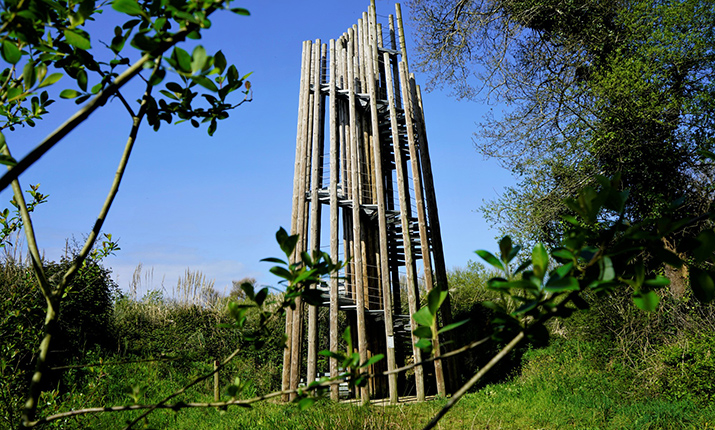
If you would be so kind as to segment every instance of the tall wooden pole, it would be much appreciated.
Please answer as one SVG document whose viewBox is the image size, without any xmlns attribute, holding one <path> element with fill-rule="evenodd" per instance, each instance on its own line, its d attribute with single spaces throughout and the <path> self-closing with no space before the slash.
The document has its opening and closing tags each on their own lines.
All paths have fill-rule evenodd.
<svg viewBox="0 0 715 430">
<path fill-rule="evenodd" d="M 357 101 L 356 94 L 356 85 L 357 77 L 355 73 L 357 66 L 357 59 L 354 55 L 354 44 L 349 44 L 348 49 L 348 83 L 350 131 L 352 191 L 353 253 L 355 257 L 353 266 L 355 291 L 358 344 L 358 350 L 361 362 L 367 361 L 367 345 L 365 321 L 365 303 L 362 267 L 362 251 L 361 239 L 362 235 L 361 210 L 361 185 L 360 170 L 361 164 L 360 159 L 358 122 L 356 106 Z M 361 399 L 363 403 L 370 401 L 367 387 L 361 387 Z M 354 38 L 354 33 L 351 28 L 348 32 L 350 39 Z"/>
<path fill-rule="evenodd" d="M 338 138 L 337 115 L 337 82 L 338 77 L 335 40 L 330 39 L 330 61 L 329 112 L 330 154 L 330 183 L 329 187 L 330 211 L 330 257 L 336 263 L 339 258 L 339 243 L 338 204 L 337 189 L 339 170 Z M 330 279 L 329 331 L 329 347 L 331 351 L 339 350 L 338 321 L 338 309 L 339 305 L 338 296 L 338 274 L 333 274 Z M 336 378 L 339 372 L 337 359 L 330 357 L 330 378 Z M 339 385 L 332 385 L 330 397 L 334 401 L 339 400 Z"/>
<path fill-rule="evenodd" d="M 403 151 L 401 146 L 394 91 L 392 72 L 387 67 L 386 74 L 387 86 L 392 130 L 394 159 L 397 173 L 397 183 L 400 211 L 400 219 L 406 271 L 408 300 L 409 315 L 416 313 L 418 300 L 417 284 L 410 231 L 410 203 L 406 180 L 405 163 Z M 423 368 L 419 365 L 415 370 L 416 397 L 420 401 L 425 399 Z M 418 339 L 412 334 L 412 346 L 414 361 L 417 362 L 421 361 L 421 350 L 416 346 Z M 417 324 L 411 315 L 411 327 L 416 328 Z"/>
<path fill-rule="evenodd" d="M 297 133 L 296 134 L 296 154 L 294 176 L 293 201 L 293 205 L 291 221 L 291 233 L 295 234 L 298 228 L 297 226 L 299 207 L 302 203 L 302 198 L 300 194 L 300 184 L 303 179 L 303 174 L 302 170 L 303 162 L 303 139 L 305 124 L 305 111 L 307 107 L 307 99 L 309 92 L 310 48 L 311 41 L 305 41 L 303 44 L 301 74 L 299 101 Z M 291 372 L 291 366 L 293 355 L 293 328 L 294 312 L 289 308 L 286 312 L 286 346 L 283 359 L 284 361 L 282 377 L 282 391 L 290 390 Z M 282 400 L 287 401 L 289 396 L 284 395 Z"/>
<path fill-rule="evenodd" d="M 427 232 L 427 219 L 422 188 L 422 178 L 419 161 L 415 131 L 416 125 L 414 119 L 414 110 L 412 106 L 416 105 L 411 94 L 406 62 L 400 62 L 400 78 L 404 100 L 405 118 L 413 181 L 418 218 L 418 225 L 425 277 L 426 288 L 429 292 L 434 286 L 430 254 L 430 243 Z M 436 383 L 439 395 L 446 396 L 445 383 L 441 361 L 437 359 L 434 363 Z M 436 336 L 433 340 L 433 353 L 435 357 L 440 357 L 440 349 L 439 340 Z M 431 328 L 435 334 L 438 328 L 436 320 Z"/>
<path fill-rule="evenodd" d="M 430 220 L 430 236 L 434 257 L 436 281 L 437 285 L 444 290 L 448 290 L 448 282 L 442 242 L 441 231 L 430 158 L 422 98 L 420 88 L 415 83 L 414 76 L 410 76 L 410 82 L 411 92 L 418 108 L 416 112 L 420 126 L 420 158 L 423 174 L 426 202 Z M 443 327 L 453 323 L 451 311 L 451 299 L 448 293 L 440 309 L 440 313 Z M 456 366 L 450 364 L 454 361 L 448 361 L 442 365 L 448 367 L 449 380 L 447 382 L 447 386 L 457 381 Z"/>
<path fill-rule="evenodd" d="M 310 245 L 309 253 L 320 251 L 321 205 L 319 201 L 319 190 L 322 184 L 322 167 L 321 158 L 323 150 L 323 130 L 322 115 L 323 97 L 320 90 L 322 79 L 322 44 L 318 38 L 313 47 L 315 60 L 315 66 L 313 72 L 313 92 L 314 96 L 313 111 L 312 146 L 311 180 Z M 307 383 L 316 380 L 317 369 L 318 331 L 318 314 L 316 306 L 310 305 L 308 309 L 308 330 L 307 334 L 308 340 L 307 363 Z"/>
<path fill-rule="evenodd" d="M 395 351 L 394 324 L 392 310 L 392 297 L 390 289 L 387 231 L 386 201 L 385 197 L 382 146 L 377 105 L 378 99 L 376 81 L 379 77 L 378 67 L 379 63 L 377 56 L 377 40 L 373 39 L 371 43 L 373 48 L 372 53 L 374 61 L 368 61 L 368 73 L 370 77 L 368 83 L 370 97 L 371 125 L 373 136 L 373 149 L 375 156 L 374 166 L 376 181 L 376 202 L 378 209 L 378 219 L 380 283 L 382 287 L 382 292 L 386 342 L 387 371 L 392 371 L 396 368 Z M 398 399 L 397 376 L 391 373 L 388 377 L 388 387 L 390 402 L 397 403 Z M 370 8 L 371 26 L 376 26 L 376 15 L 374 1 Z"/>
</svg>

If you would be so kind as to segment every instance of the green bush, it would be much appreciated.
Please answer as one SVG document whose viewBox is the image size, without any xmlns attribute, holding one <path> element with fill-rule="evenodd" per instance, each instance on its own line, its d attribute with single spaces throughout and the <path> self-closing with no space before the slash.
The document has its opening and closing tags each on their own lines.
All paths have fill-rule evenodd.
<svg viewBox="0 0 715 430">
<path fill-rule="evenodd" d="M 451 343 L 458 347 L 487 336 L 493 333 L 491 322 L 495 312 L 481 304 L 485 301 L 495 301 L 505 303 L 506 306 L 513 306 L 509 298 L 497 292 L 487 289 L 487 280 L 494 276 L 495 272 L 487 270 L 482 264 L 470 260 L 466 268 L 453 268 L 448 273 L 448 280 L 452 310 L 452 318 L 455 322 L 465 320 L 470 320 L 459 329 L 449 333 Z M 504 346 L 504 342 L 491 341 L 461 355 L 453 362 L 455 366 L 458 362 L 458 386 L 464 383 L 491 359 Z M 521 357 L 526 350 L 526 346 L 517 348 L 495 366 L 483 379 L 481 385 L 504 381 L 516 376 L 521 366 Z"/>
<path fill-rule="evenodd" d="M 713 334 L 708 335 L 702 334 L 700 336 L 683 339 L 680 343 L 664 346 L 660 352 L 660 357 L 664 366 L 660 369 L 658 381 L 665 397 L 670 400 L 677 400 L 686 399 L 702 403 L 709 403 L 715 396 L 715 381 L 713 377 L 715 373 L 715 338 Z"/>
<path fill-rule="evenodd" d="M 228 326 L 233 321 L 226 310 L 226 300 L 218 302 L 213 306 L 201 306 L 187 302 L 180 302 L 164 297 L 160 292 L 151 292 L 139 301 L 123 296 L 118 299 L 115 306 L 114 325 L 118 339 L 121 360 L 148 359 L 171 359 L 160 364 L 162 378 L 178 382 L 176 388 L 190 381 L 189 375 L 197 376 L 200 372 L 209 370 L 214 360 L 221 360 L 238 348 L 242 351 L 220 374 L 220 386 L 226 386 L 237 377 L 244 383 L 248 392 L 263 394 L 280 389 L 283 351 L 284 318 L 276 318 L 268 324 L 268 334 L 260 345 L 244 340 L 257 335 L 252 331 L 257 317 L 254 311 L 249 311 L 247 315 L 249 321 L 243 330 Z M 123 388 L 118 386 L 110 395 L 115 397 Z M 205 393 L 210 394 L 212 389 L 208 383 Z M 130 364 L 126 367 L 142 366 Z"/>
<path fill-rule="evenodd" d="M 31 268 L 7 255 L 0 266 L 0 321 L 0 338 L 2 342 L 0 353 L 0 406 L 2 419 L 9 423 L 17 423 L 21 405 L 27 392 L 29 381 L 34 370 L 36 353 L 41 337 L 46 305 Z M 70 285 L 60 312 L 59 330 L 53 341 L 50 367 L 64 367 L 87 362 L 88 357 L 104 355 L 115 346 L 116 342 L 113 338 L 111 325 L 112 305 L 118 286 L 110 279 L 110 271 L 93 262 L 88 262 L 84 268 L 80 269 Z M 45 403 L 53 403 L 57 396 L 86 385 L 91 372 L 80 369 L 63 369 L 51 372 L 51 377 L 46 380 L 46 387 L 54 389 L 52 400 Z M 50 278 L 62 273 L 70 263 L 67 259 L 59 263 L 45 262 L 45 270 Z"/>
</svg>

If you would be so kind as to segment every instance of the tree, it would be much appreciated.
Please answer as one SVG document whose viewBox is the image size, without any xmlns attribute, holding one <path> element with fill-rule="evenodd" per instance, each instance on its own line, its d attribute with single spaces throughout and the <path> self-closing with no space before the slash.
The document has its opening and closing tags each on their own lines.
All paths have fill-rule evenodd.
<svg viewBox="0 0 715 430">
<path fill-rule="evenodd" d="M 458 97 L 503 102 L 507 113 L 486 117 L 477 136 L 476 147 L 485 155 L 496 158 L 519 178 L 519 183 L 483 208 L 486 217 L 515 238 L 556 244 L 564 228 L 559 216 L 567 212 L 562 199 L 574 196 L 584 185 L 593 184 L 597 175 L 621 174 L 622 186 L 632 192 L 624 215 L 635 221 L 658 215 L 673 199 L 684 198 L 687 204 L 682 209 L 692 214 L 704 213 L 712 202 L 713 163 L 698 156 L 701 151 L 713 151 L 713 51 L 715 15 L 710 4 L 700 0 L 654 1 L 650 0 L 572 1 L 542 0 L 464 0 L 456 3 L 436 0 L 415 0 L 410 4 L 418 30 L 418 55 L 420 67 L 430 73 L 432 86 L 449 86 Z"/>
<path fill-rule="evenodd" d="M 199 44 L 190 54 L 176 45 L 187 39 L 200 39 L 202 31 L 210 27 L 210 16 L 218 10 L 227 9 L 240 15 L 249 15 L 243 8 L 229 9 L 230 0 L 176 1 L 169 2 L 126 0 L 97 3 L 93 0 L 48 2 L 32 0 L 5 1 L 0 8 L 0 54 L 6 65 L 0 76 L 0 113 L 3 118 L 0 124 L 0 163 L 8 165 L 8 172 L 0 178 L 0 190 L 11 184 L 19 217 L 8 222 L 9 211 L 3 213 L 3 236 L 23 227 L 36 279 L 47 306 L 43 337 L 36 360 L 36 367 L 23 413 L 23 426 L 32 426 L 48 363 L 50 346 L 59 328 L 61 302 L 74 278 L 87 264 L 120 184 L 141 124 L 145 121 L 157 131 L 162 122 L 189 121 L 195 127 L 207 122 L 209 136 L 215 132 L 218 121 L 227 118 L 231 110 L 250 100 L 250 82 L 239 75 L 235 66 L 229 65 L 220 51 L 211 56 Z M 94 225 L 82 248 L 63 272 L 52 277 L 43 264 L 30 218 L 30 210 L 38 200 L 36 187 L 30 193 L 36 201 L 27 205 L 18 178 L 23 172 L 93 112 L 111 101 L 122 103 L 130 115 L 128 139 L 111 188 Z M 82 105 L 65 123 L 51 133 L 20 161 L 12 158 L 9 143 L 3 134 L 25 126 L 34 127 L 48 112 L 48 108 L 54 103 L 45 87 L 63 83 L 59 96 Z M 114 28 L 114 36 L 109 45 L 101 50 L 85 28 L 87 21 L 99 20 L 109 7 L 124 15 L 125 23 Z M 137 77 L 144 82 L 143 95 L 125 97 L 121 90 L 126 83 Z M 244 94 L 243 99 L 234 104 L 228 100 L 229 94 L 238 90 Z M 110 253 L 117 248 L 109 237 L 102 250 Z M 177 78 L 164 83 L 167 73 L 172 72 Z M 154 95 L 154 88 L 162 84 L 164 88 L 159 90 L 160 96 Z"/>
</svg>

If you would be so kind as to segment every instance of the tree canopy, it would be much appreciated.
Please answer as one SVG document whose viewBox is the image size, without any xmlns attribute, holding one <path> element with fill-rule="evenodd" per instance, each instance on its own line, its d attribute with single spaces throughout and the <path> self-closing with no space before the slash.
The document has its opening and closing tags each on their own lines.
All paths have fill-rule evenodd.
<svg viewBox="0 0 715 430">
<path fill-rule="evenodd" d="M 585 185 L 593 183 L 595 176 L 621 174 L 622 186 L 631 192 L 626 215 L 635 221 L 657 215 L 671 201 L 684 197 L 689 214 L 703 213 L 712 202 L 713 164 L 700 156 L 713 150 L 713 25 L 715 17 L 710 3 L 699 0 L 618 0 L 614 1 L 500 0 L 464 1 L 416 0 L 410 4 L 417 25 L 419 66 L 429 73 L 432 87 L 449 86 L 457 97 L 503 103 L 506 108 L 503 114 L 486 116 L 474 141 L 479 152 L 496 158 L 519 178 L 518 184 L 482 208 L 487 218 L 518 239 L 553 242 L 563 228 L 558 216 L 566 211 L 563 201 Z"/>
</svg>

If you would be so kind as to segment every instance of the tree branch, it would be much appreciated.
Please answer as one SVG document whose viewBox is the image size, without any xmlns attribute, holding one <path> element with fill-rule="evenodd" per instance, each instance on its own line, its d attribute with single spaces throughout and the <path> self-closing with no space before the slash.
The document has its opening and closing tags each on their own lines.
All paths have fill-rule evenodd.
<svg viewBox="0 0 715 430">
<path fill-rule="evenodd" d="M 44 329 L 45 333 L 40 346 L 40 353 L 36 365 L 36 369 L 30 384 L 29 394 L 22 413 L 23 427 L 34 419 L 40 394 L 44 371 L 46 370 L 46 358 L 49 353 L 49 347 L 59 319 L 60 303 L 66 287 L 82 265 L 94 245 L 118 190 L 135 142 L 138 131 L 144 116 L 147 101 L 150 96 L 153 86 L 149 84 L 145 91 L 139 111 L 133 119 L 132 127 L 113 182 L 103 206 L 93 228 L 88 237 L 82 249 L 63 276 L 57 288 L 52 291 L 51 286 L 43 287 L 43 295 L 49 290 L 48 304 Z M 29 245 L 34 235 L 30 226 L 26 221 L 26 229 L 29 225 L 30 230 L 26 230 Z M 35 268 L 37 274 L 43 273 L 41 260 Z M 161 59 L 157 58 L 155 62 L 154 73 L 158 69 Z M 33 241 L 29 249 L 37 248 Z M 13 180 L 13 188 L 17 185 L 17 180 Z M 29 222 L 29 213 L 27 218 Z"/>
<path fill-rule="evenodd" d="M 445 406 L 437 413 L 423 429 L 424 430 L 433 429 L 441 418 L 453 407 L 470 388 L 475 384 L 495 365 L 515 347 L 524 337 L 524 331 L 522 331 L 516 336 L 476 374 L 465 384 L 460 389 L 457 393 L 455 393 Z"/>
<path fill-rule="evenodd" d="M 170 48 L 185 39 L 187 35 L 200 28 L 197 24 L 191 23 L 167 38 L 154 50 L 144 55 L 130 67 L 121 74 L 108 86 L 93 98 L 83 107 L 47 137 L 34 149 L 0 178 L 0 192 L 4 189 L 15 179 L 39 159 L 70 132 L 85 120 L 96 110 L 103 105 L 123 86 L 135 76 L 143 70 L 143 65 L 148 61 L 161 56 Z M 220 0 L 207 9 L 206 16 L 210 16 L 224 1 Z"/>
</svg>

